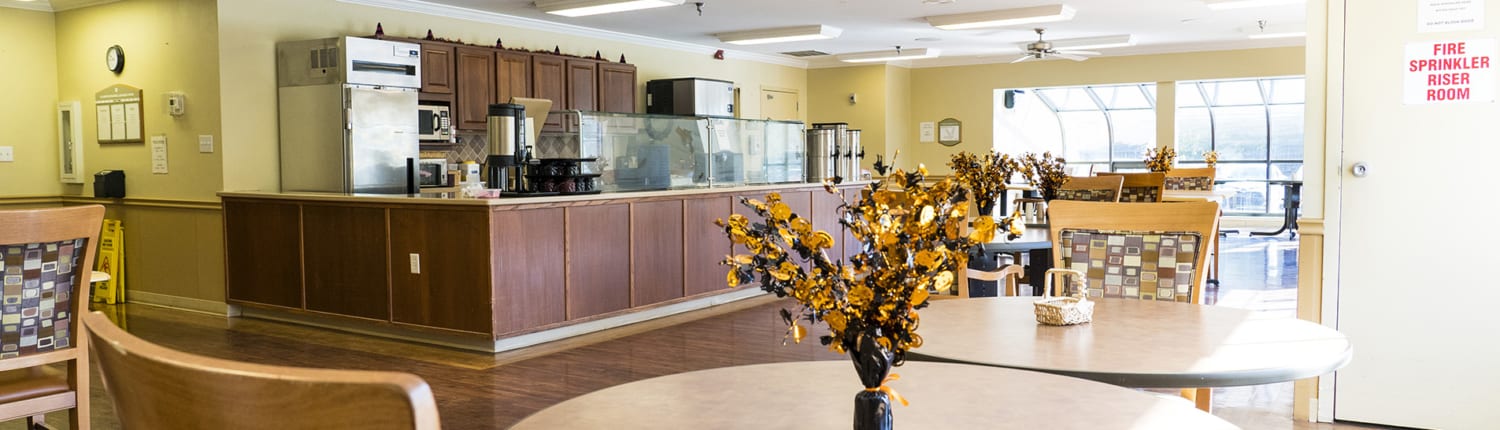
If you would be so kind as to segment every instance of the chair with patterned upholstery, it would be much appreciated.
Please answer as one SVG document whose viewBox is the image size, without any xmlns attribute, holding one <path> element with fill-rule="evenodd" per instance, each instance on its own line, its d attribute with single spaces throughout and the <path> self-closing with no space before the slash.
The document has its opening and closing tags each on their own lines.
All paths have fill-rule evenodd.
<svg viewBox="0 0 1500 430">
<path fill-rule="evenodd" d="M 1124 177 L 1118 202 L 1140 203 L 1145 202 L 1162 202 L 1165 180 L 1165 174 L 1160 172 L 1134 173 L 1098 172 L 1095 176 L 1111 176 L 1115 175 Z"/>
<path fill-rule="evenodd" d="M 1197 191 L 1212 191 L 1214 186 L 1216 170 L 1213 166 L 1202 168 L 1176 168 L 1166 172 L 1164 180 L 1164 190 Z"/>
<path fill-rule="evenodd" d="M 45 413 L 67 410 L 71 429 L 89 429 L 89 359 L 87 337 L 81 335 L 80 314 L 87 311 L 90 276 L 104 213 L 102 205 L 0 211 L 0 271 L 3 275 L 3 302 L 0 306 L 0 412 L 0 420 L 28 419 L 28 428 L 39 428 Z"/>
<path fill-rule="evenodd" d="M 433 430 L 441 428 L 431 388 L 419 377 L 406 373 L 382 371 L 319 369 L 266 365 L 205 357 L 166 348 L 135 337 L 115 325 L 102 313 L 94 312 L 82 315 L 101 374 L 101 383 L 109 393 L 123 429 L 212 429 L 223 430 L 254 429 L 350 429 Z"/>
<path fill-rule="evenodd" d="M 1108 202 L 1118 202 L 1123 184 L 1123 176 L 1113 175 L 1109 176 L 1094 176 L 1072 177 L 1058 188 L 1056 199 L 1061 200 Z"/>
<path fill-rule="evenodd" d="M 1152 205 L 1065 201 L 1053 201 L 1050 212 L 1054 254 L 1054 267 L 1078 270 L 1084 273 L 1089 297 L 1171 301 L 1197 304 L 1202 302 L 1203 287 L 1208 275 L 1205 269 L 1206 243 L 1217 236 L 1219 203 L 1207 201 Z M 1182 396 L 1194 401 L 1200 409 L 1208 411 L 1211 404 L 1211 389 L 1183 389 Z"/>
</svg>

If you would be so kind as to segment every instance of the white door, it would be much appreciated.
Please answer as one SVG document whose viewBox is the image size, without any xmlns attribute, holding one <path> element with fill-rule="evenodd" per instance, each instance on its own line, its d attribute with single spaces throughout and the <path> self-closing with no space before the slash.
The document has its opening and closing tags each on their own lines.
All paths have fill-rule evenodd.
<svg viewBox="0 0 1500 430">
<path fill-rule="evenodd" d="M 798 93 L 794 92 L 778 90 L 762 89 L 761 112 L 761 119 L 800 121 L 800 104 L 798 100 Z"/>
<path fill-rule="evenodd" d="M 1420 428 L 1453 429 L 1494 429 L 1500 422 L 1500 408 L 1493 403 L 1500 380 L 1500 282 L 1500 244 L 1495 241 L 1500 191 L 1500 107 L 1496 107 L 1494 86 L 1465 103 L 1403 104 L 1404 79 L 1409 72 L 1408 44 L 1419 51 L 1452 52 L 1435 43 L 1500 39 L 1500 2 L 1490 2 L 1483 30 L 1418 32 L 1418 4 L 1485 4 L 1484 0 L 1470 2 L 1345 0 L 1342 120 L 1343 141 L 1341 187 L 1340 215 L 1339 271 L 1337 328 L 1349 336 L 1355 352 L 1350 365 L 1335 375 L 1335 419 Z M 1471 82 L 1497 79 L 1495 68 L 1450 71 L 1468 74 Z M 1471 43 L 1460 57 L 1496 55 Z M 1368 166 L 1367 176 L 1355 178 L 1350 168 L 1361 162 Z"/>
</svg>

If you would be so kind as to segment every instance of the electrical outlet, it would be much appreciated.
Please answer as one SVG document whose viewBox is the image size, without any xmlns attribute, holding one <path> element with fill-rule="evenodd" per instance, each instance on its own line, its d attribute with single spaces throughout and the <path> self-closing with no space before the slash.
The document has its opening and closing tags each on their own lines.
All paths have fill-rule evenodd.
<svg viewBox="0 0 1500 430">
<path fill-rule="evenodd" d="M 410 266 L 410 274 L 421 274 L 420 254 L 416 253 L 409 254 Z"/>
<path fill-rule="evenodd" d="M 13 146 L 0 146 L 0 162 L 14 162 L 14 153 Z"/>
</svg>

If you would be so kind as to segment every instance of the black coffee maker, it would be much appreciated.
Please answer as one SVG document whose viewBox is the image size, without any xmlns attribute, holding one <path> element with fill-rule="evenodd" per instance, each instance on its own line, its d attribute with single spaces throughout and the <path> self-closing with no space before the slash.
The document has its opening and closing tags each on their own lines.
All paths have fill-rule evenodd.
<svg viewBox="0 0 1500 430">
<path fill-rule="evenodd" d="M 491 104 L 488 109 L 487 126 L 488 137 L 487 176 L 486 182 L 487 188 L 498 189 L 503 193 L 524 193 L 528 191 L 525 177 L 526 167 L 531 161 L 531 147 L 526 144 L 525 115 L 525 106 L 518 104 Z"/>
</svg>

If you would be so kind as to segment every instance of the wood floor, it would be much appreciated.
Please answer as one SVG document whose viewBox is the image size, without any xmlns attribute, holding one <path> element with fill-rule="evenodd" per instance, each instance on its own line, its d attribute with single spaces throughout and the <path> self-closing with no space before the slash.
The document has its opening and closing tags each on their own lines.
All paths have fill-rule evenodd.
<svg viewBox="0 0 1500 430">
<path fill-rule="evenodd" d="M 161 345 L 208 356 L 267 364 L 403 371 L 422 376 L 433 388 L 445 429 L 504 429 L 533 412 L 584 393 L 635 380 L 695 370 L 756 363 L 809 360 L 846 360 L 814 343 L 781 346 L 786 332 L 775 311 L 791 303 L 766 297 L 749 300 L 707 311 L 660 320 L 535 348 L 502 354 L 485 354 L 400 342 L 254 319 L 232 318 L 134 304 L 101 308 L 133 334 Z M 1295 257 L 1295 242 L 1247 238 L 1226 250 L 1224 287 L 1209 294 L 1220 304 L 1263 308 L 1269 312 L 1284 312 L 1281 291 L 1295 287 L 1295 260 L 1286 270 L 1285 249 L 1290 242 Z M 1215 413 L 1245 429 L 1338 429 L 1373 428 L 1348 424 L 1294 423 L 1291 419 L 1292 392 L 1290 383 L 1215 390 Z M 92 403 L 94 428 L 118 429 L 106 392 L 96 383 Z M 48 422 L 59 428 L 66 426 L 66 418 L 52 413 Z M 1 429 L 22 428 L 17 422 L 8 422 Z"/>
</svg>

